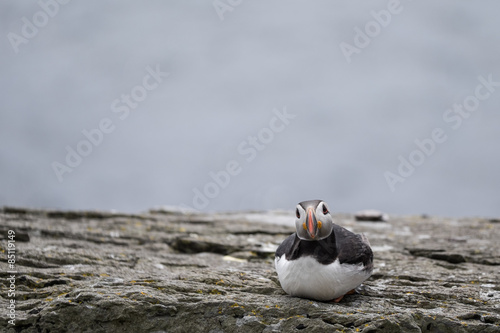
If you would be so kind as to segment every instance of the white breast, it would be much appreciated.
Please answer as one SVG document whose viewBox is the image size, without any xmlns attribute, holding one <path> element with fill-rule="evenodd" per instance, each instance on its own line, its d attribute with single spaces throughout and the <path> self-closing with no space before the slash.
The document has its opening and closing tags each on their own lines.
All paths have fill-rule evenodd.
<svg viewBox="0 0 500 333">
<path fill-rule="evenodd" d="M 363 264 L 358 265 L 340 264 L 338 259 L 328 265 L 323 265 L 316 261 L 313 257 L 309 256 L 302 257 L 291 261 L 286 260 L 284 253 L 280 258 L 275 257 L 275 266 L 282 287 L 285 292 L 293 296 L 301 297 L 323 301 L 332 300 L 346 294 L 349 291 L 357 287 L 372 274 L 363 270 Z"/>
</svg>

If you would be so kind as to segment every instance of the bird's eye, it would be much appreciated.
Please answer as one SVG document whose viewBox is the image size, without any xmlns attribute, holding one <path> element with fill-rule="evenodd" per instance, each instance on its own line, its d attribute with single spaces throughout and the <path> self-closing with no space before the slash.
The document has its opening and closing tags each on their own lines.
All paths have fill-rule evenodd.
<svg viewBox="0 0 500 333">
<path fill-rule="evenodd" d="M 324 203 L 322 207 L 323 213 L 325 215 L 329 213 L 328 209 Z"/>
<path fill-rule="evenodd" d="M 297 207 L 296 212 L 296 217 L 299 218 L 300 218 L 300 213 Z"/>
</svg>

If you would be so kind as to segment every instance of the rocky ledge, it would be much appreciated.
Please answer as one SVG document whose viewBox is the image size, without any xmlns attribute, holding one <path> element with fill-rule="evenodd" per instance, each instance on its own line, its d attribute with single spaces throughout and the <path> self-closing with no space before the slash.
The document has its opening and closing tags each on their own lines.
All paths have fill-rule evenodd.
<svg viewBox="0 0 500 333">
<path fill-rule="evenodd" d="M 500 332 L 500 246 L 500 221 L 496 219 L 468 218 L 459 219 L 418 216 L 393 217 L 387 222 L 356 221 L 353 215 L 339 214 L 334 216 L 335 222 L 358 233 L 364 232 L 371 242 L 375 258 L 375 272 L 360 288 L 357 294 L 347 296 L 339 303 L 326 303 L 291 297 L 285 294 L 280 287 L 273 265 L 274 251 L 279 243 L 293 231 L 293 212 L 248 212 L 213 214 L 198 214 L 164 210 L 154 210 L 138 215 L 102 212 L 76 212 L 3 208 L 0 212 L 1 291 L 0 332 L 293 332 L 297 331 L 320 332 Z M 14 240 L 15 263 L 10 267 L 6 256 Z"/>
</svg>

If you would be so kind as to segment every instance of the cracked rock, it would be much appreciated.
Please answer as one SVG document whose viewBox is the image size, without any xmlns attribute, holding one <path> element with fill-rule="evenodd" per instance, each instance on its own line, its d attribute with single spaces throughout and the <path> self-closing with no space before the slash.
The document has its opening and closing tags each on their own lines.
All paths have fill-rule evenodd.
<svg viewBox="0 0 500 333">
<path fill-rule="evenodd" d="M 369 238 L 374 252 L 374 274 L 352 295 L 347 295 L 340 303 L 322 302 L 291 297 L 281 289 L 274 268 L 274 250 L 294 229 L 293 212 L 253 212 L 201 214 L 179 211 L 157 210 L 137 215 L 94 211 L 89 212 L 32 210 L 21 208 L 4 208 L 0 213 L 0 254 L 8 251 L 7 230 L 15 230 L 20 239 L 16 244 L 15 296 L 9 296 L 9 267 L 4 255 L 0 262 L 0 332 L 60 332 L 71 331 L 102 332 L 297 332 L 500 332 L 500 283 L 498 279 L 500 226 L 496 219 L 423 217 L 419 216 L 395 217 L 384 223 L 358 223 L 349 215 L 332 215 L 335 222 Z M 15 325 L 11 325 L 7 305 L 11 299 L 15 300 Z M 282 224 L 289 215 L 290 225 Z"/>
</svg>

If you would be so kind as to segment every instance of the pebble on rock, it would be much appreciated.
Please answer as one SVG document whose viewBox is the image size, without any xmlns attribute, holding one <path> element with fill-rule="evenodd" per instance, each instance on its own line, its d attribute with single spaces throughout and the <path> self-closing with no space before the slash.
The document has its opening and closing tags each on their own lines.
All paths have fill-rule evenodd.
<svg viewBox="0 0 500 333">
<path fill-rule="evenodd" d="M 366 221 L 381 222 L 385 222 L 389 220 L 388 214 L 381 212 L 381 211 L 369 209 L 370 210 L 365 210 L 359 211 L 355 213 L 355 217 L 356 221 Z"/>
</svg>

